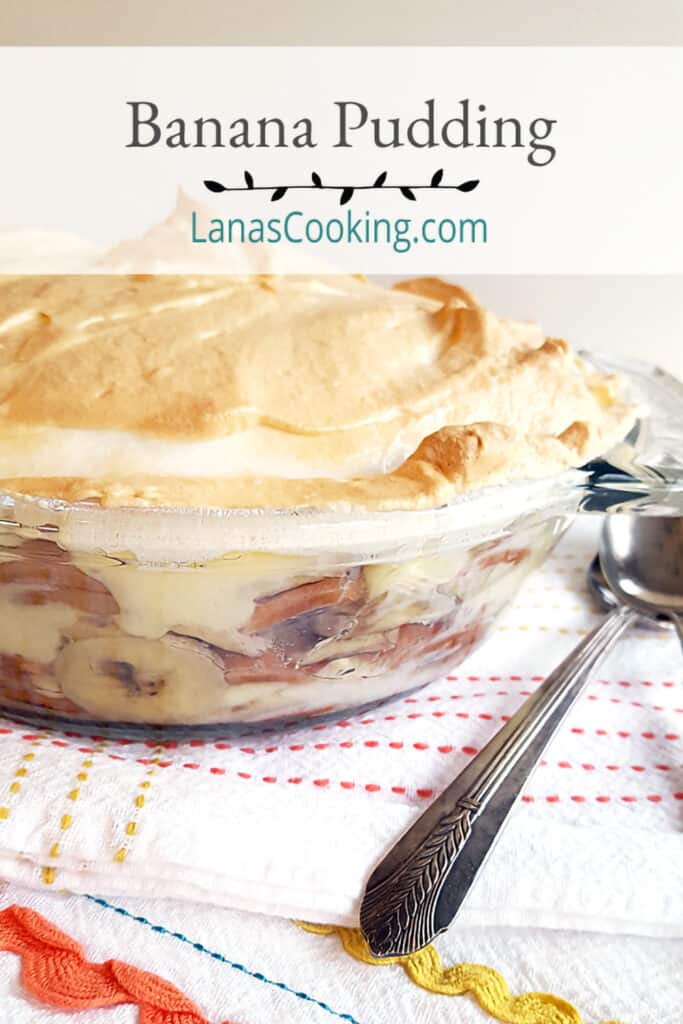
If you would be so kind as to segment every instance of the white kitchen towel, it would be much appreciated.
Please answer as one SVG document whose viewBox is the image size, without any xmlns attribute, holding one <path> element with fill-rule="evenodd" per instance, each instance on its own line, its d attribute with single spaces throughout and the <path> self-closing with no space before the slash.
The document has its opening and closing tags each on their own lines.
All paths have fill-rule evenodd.
<svg viewBox="0 0 683 1024">
<path fill-rule="evenodd" d="M 0 877 L 36 888 L 113 896 L 170 897 L 322 922 L 354 924 L 365 879 L 385 851 L 598 618 L 585 590 L 584 571 L 596 547 L 596 521 L 581 521 L 527 583 L 489 642 L 451 675 L 410 696 L 361 716 L 265 737 L 149 744 L 35 731 L 7 720 L 0 721 Z M 462 927 L 479 924 L 539 926 L 671 936 L 683 934 L 681 719 L 683 711 L 681 654 L 672 634 L 634 631 L 602 666 L 529 783 L 459 918 Z"/>
<path fill-rule="evenodd" d="M 494 1024 L 494 1018 L 470 995 L 435 994 L 439 972 L 427 975 L 425 990 L 399 965 L 371 966 L 346 954 L 338 935 L 312 935 L 289 921 L 199 904 L 126 897 L 114 900 L 64 895 L 0 882 L 0 919 L 10 905 L 34 909 L 72 940 L 79 942 L 88 961 L 122 960 L 172 983 L 197 1006 L 206 1024 L 382 1024 Z M 460 963 L 485 965 L 475 984 L 489 1006 L 497 1001 L 500 1019 L 550 1024 L 680 1024 L 680 967 L 683 956 L 683 941 L 539 929 L 457 927 L 438 937 L 436 945 L 444 972 Z M 29 992 L 20 979 L 21 961 L 13 952 L 0 952 L 0 1024 L 141 1024 L 138 1008 L 130 1003 L 99 1009 L 57 1010 Z M 62 968 L 51 977 L 59 992 L 72 990 L 76 979 Z M 533 996 L 514 1004 L 512 997 L 541 991 L 570 1002 L 573 1007 Z M 512 994 L 505 1014 L 500 979 L 494 981 L 492 970 L 500 972 Z M 50 983 L 49 971 L 43 970 L 40 980 Z M 464 969 L 472 984 L 472 970 Z"/>
</svg>

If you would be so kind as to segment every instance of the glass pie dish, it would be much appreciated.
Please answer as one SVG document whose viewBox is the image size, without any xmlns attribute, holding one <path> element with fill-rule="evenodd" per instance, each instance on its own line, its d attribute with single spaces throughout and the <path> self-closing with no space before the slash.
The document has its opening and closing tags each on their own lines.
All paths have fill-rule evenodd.
<svg viewBox="0 0 683 1024">
<path fill-rule="evenodd" d="M 341 716 L 416 689 L 457 666 L 481 644 L 526 577 L 543 560 L 579 510 L 683 514 L 683 385 L 646 364 L 591 358 L 601 369 L 626 375 L 632 399 L 651 408 L 650 416 L 639 419 L 627 439 L 607 456 L 551 478 L 492 486 L 463 494 L 447 506 L 431 510 L 360 512 L 115 508 L 6 494 L 0 500 L 0 706 L 13 716 L 34 723 L 103 729 L 115 732 L 185 734 L 203 729 L 225 733 Z"/>
<path fill-rule="evenodd" d="M 140 726 L 170 730 L 250 725 L 338 716 L 422 686 L 461 662 L 485 637 L 528 573 L 541 562 L 570 520 L 577 494 L 556 484 L 501 486 L 499 494 L 478 492 L 455 506 L 436 510 L 345 516 L 327 512 L 205 512 L 135 509 L 115 510 L 6 497 L 0 539 L 0 703 L 10 714 L 34 721 L 117 725 L 125 732 Z"/>
</svg>

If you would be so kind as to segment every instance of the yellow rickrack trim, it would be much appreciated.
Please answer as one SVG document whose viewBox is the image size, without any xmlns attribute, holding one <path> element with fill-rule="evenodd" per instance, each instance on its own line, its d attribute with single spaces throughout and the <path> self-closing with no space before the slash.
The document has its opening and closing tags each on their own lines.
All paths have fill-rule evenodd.
<svg viewBox="0 0 683 1024">
<path fill-rule="evenodd" d="M 535 992 L 514 996 L 503 977 L 494 969 L 480 964 L 461 963 L 444 969 L 437 950 L 431 945 L 407 956 L 378 959 L 372 955 L 359 929 L 295 922 L 298 926 L 311 933 L 321 935 L 338 935 L 347 954 L 364 963 L 375 966 L 398 964 L 416 985 L 432 993 L 452 996 L 471 993 L 484 1011 L 505 1024 L 583 1024 L 581 1016 L 576 1008 L 565 1000 L 548 993 Z M 602 1024 L 619 1024 L 619 1021 L 606 1021 Z"/>
</svg>

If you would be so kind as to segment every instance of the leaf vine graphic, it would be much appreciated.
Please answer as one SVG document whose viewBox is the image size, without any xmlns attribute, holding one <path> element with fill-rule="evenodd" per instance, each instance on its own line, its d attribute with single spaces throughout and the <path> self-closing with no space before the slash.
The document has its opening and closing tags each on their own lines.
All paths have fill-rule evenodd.
<svg viewBox="0 0 683 1024">
<path fill-rule="evenodd" d="M 469 193 L 478 187 L 480 183 L 479 179 L 473 179 L 451 185 L 443 183 L 444 169 L 440 168 L 434 172 L 428 184 L 387 184 L 388 173 L 385 169 L 379 173 L 372 184 L 344 185 L 324 183 L 318 172 L 311 172 L 311 184 L 265 185 L 256 185 L 252 173 L 244 170 L 244 185 L 227 186 L 213 179 L 205 179 L 203 183 L 207 190 L 214 193 L 233 192 L 270 192 L 272 203 L 281 200 L 291 190 L 323 190 L 339 192 L 339 206 L 347 205 L 357 192 L 377 190 L 396 191 L 409 201 L 417 201 L 417 193 L 421 191 L 439 189 L 439 191 L 454 190 L 464 193 Z"/>
</svg>

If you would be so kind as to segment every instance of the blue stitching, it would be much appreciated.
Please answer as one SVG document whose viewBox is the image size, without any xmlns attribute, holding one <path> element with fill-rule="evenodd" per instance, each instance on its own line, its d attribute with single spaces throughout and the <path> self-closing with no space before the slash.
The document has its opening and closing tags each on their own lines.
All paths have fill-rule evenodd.
<svg viewBox="0 0 683 1024">
<path fill-rule="evenodd" d="M 103 899 L 84 893 L 84 898 L 148 927 L 155 932 L 175 938 L 189 945 L 200 953 L 205 953 L 214 959 L 257 980 L 275 987 L 305 1001 L 312 1003 L 326 1012 L 351 1024 L 359 1024 L 356 1018 L 347 1013 L 341 1013 L 333 1009 L 326 1003 L 313 997 L 302 991 L 296 991 L 283 982 L 271 980 L 261 973 L 253 971 L 243 965 L 230 960 L 220 953 L 208 949 L 199 942 L 194 942 L 181 933 L 171 931 L 163 926 L 153 924 L 144 917 L 133 914 L 124 908 L 112 904 Z"/>
</svg>

